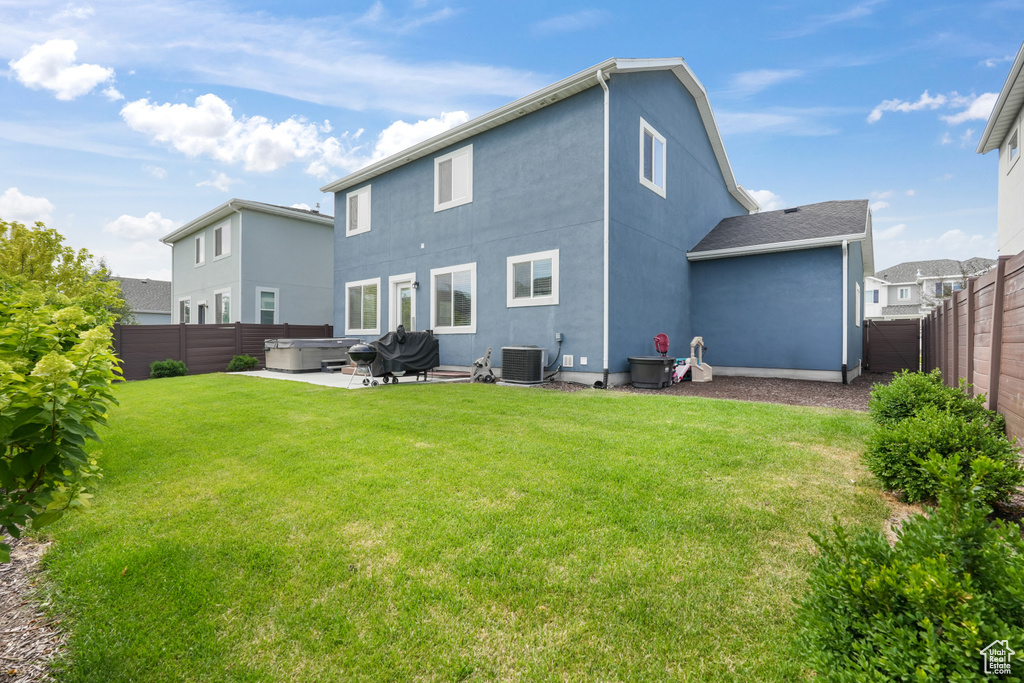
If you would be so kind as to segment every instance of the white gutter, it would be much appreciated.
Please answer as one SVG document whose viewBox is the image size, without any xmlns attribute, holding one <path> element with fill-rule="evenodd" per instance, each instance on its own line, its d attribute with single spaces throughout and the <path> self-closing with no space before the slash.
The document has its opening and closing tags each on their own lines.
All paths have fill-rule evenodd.
<svg viewBox="0 0 1024 683">
<path fill-rule="evenodd" d="M 863 233 L 796 240 L 791 241 L 726 248 L 687 253 L 687 260 L 693 261 L 709 260 L 737 256 L 762 254 L 830 246 L 837 246 L 852 241 L 862 241 L 868 238 L 868 233 Z"/>
<path fill-rule="evenodd" d="M 608 87 L 605 82 L 602 69 L 598 69 L 596 75 L 604 93 L 603 97 L 604 117 L 603 125 L 604 129 L 603 140 L 603 307 L 603 388 L 607 389 L 609 368 L 609 329 L 610 325 L 609 306 L 609 253 L 610 249 L 609 230 L 609 152 L 610 126 L 609 122 L 610 110 L 610 95 Z"/>
<path fill-rule="evenodd" d="M 842 312 L 843 316 L 842 333 L 842 367 L 843 383 L 846 384 L 846 376 L 848 360 L 848 310 L 849 306 L 848 297 L 848 275 L 849 265 L 848 240 L 844 239 L 842 243 L 842 272 L 843 282 L 842 286 L 843 298 Z"/>
</svg>

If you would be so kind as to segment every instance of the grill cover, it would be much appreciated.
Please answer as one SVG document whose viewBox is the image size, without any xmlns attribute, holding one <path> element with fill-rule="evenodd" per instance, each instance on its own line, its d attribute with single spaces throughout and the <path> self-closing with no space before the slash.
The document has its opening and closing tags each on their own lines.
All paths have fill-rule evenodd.
<svg viewBox="0 0 1024 683">
<path fill-rule="evenodd" d="M 371 372 L 375 376 L 396 372 L 424 372 L 440 366 L 438 339 L 428 332 L 406 332 L 401 329 L 396 332 L 390 332 L 370 344 L 377 350 L 377 357 L 371 364 Z"/>
</svg>

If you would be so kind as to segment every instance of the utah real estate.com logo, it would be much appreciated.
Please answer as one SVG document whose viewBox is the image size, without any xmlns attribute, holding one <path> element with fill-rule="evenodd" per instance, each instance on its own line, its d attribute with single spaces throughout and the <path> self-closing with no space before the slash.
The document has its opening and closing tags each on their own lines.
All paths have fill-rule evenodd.
<svg viewBox="0 0 1024 683">
<path fill-rule="evenodd" d="M 980 651 L 984 665 L 984 673 L 994 675 L 1007 675 L 1011 673 L 1011 659 L 1016 653 L 1010 649 L 1007 640 L 996 640 Z"/>
</svg>

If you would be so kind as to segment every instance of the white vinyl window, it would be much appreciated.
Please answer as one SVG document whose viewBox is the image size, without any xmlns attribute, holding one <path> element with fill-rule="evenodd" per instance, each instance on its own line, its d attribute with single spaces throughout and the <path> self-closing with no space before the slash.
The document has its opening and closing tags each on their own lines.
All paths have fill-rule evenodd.
<svg viewBox="0 0 1024 683">
<path fill-rule="evenodd" d="M 275 288 L 256 288 L 256 307 L 259 324 L 279 324 L 278 300 L 279 296 L 279 289 Z"/>
<path fill-rule="evenodd" d="M 220 259 L 230 255 L 231 251 L 231 228 L 230 221 L 227 221 L 222 224 L 214 228 L 214 260 Z"/>
<path fill-rule="evenodd" d="M 859 283 L 855 283 L 855 320 L 856 326 L 861 327 L 861 287 Z"/>
<path fill-rule="evenodd" d="M 216 324 L 227 324 L 232 322 L 231 317 L 231 289 L 219 290 L 214 292 L 214 314 L 215 318 L 213 322 Z"/>
<path fill-rule="evenodd" d="M 371 229 L 371 186 L 367 186 L 346 194 L 346 237 L 367 232 Z"/>
<path fill-rule="evenodd" d="M 191 299 L 187 297 L 178 300 L 178 322 L 187 324 L 191 323 Z"/>
<path fill-rule="evenodd" d="M 205 233 L 201 233 L 194 238 L 194 265 L 197 267 L 205 264 Z"/>
<path fill-rule="evenodd" d="M 477 306 L 476 291 L 476 262 L 444 268 L 431 269 L 431 326 L 436 334 L 476 333 Z"/>
<path fill-rule="evenodd" d="M 346 283 L 346 334 L 355 335 L 376 335 L 380 333 L 379 321 L 380 301 L 379 293 L 380 283 L 380 278 L 364 280 Z"/>
<path fill-rule="evenodd" d="M 910 300 L 910 287 L 900 287 L 898 291 L 898 300 Z"/>
<path fill-rule="evenodd" d="M 666 151 L 666 139 L 641 117 L 640 122 L 640 158 L 639 175 L 640 183 L 663 197 L 666 197 L 666 172 L 667 168 Z"/>
<path fill-rule="evenodd" d="M 1014 130 L 1007 143 L 1008 170 L 1013 167 L 1020 155 L 1019 146 L 1019 130 Z"/>
<path fill-rule="evenodd" d="M 558 249 L 536 253 L 507 257 L 507 307 L 557 305 L 559 301 L 559 252 Z"/>
<path fill-rule="evenodd" d="M 434 210 L 439 211 L 472 202 L 473 198 L 473 145 L 469 145 L 460 149 L 442 156 L 435 158 Z"/>
</svg>

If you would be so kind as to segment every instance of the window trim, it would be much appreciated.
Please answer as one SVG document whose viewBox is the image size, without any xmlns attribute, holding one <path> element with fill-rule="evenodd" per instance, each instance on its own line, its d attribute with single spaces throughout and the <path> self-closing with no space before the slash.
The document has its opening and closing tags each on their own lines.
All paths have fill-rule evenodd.
<svg viewBox="0 0 1024 683">
<path fill-rule="evenodd" d="M 430 269 L 430 316 L 431 328 L 435 335 L 450 334 L 475 334 L 477 327 L 478 295 L 477 272 L 477 263 L 473 262 L 459 265 Z M 438 327 L 436 319 L 436 280 L 439 275 L 451 274 L 470 270 L 471 286 L 471 307 L 470 312 L 471 324 L 467 326 L 454 326 Z"/>
<path fill-rule="evenodd" d="M 855 323 L 857 327 L 861 327 L 861 287 L 859 283 L 855 283 Z"/>
<path fill-rule="evenodd" d="M 350 237 L 371 231 L 372 209 L 372 193 L 370 184 L 366 186 L 345 194 L 345 236 Z M 366 194 L 366 224 L 364 228 L 349 229 L 350 223 L 350 205 L 352 196 L 360 196 Z"/>
<path fill-rule="evenodd" d="M 910 287 L 898 287 L 898 301 L 905 301 L 910 300 L 911 294 Z M 907 291 L 907 295 L 903 296 L 903 291 Z"/>
<path fill-rule="evenodd" d="M 346 282 L 344 287 L 345 297 L 345 327 L 347 335 L 380 335 L 381 307 L 381 277 Z M 349 325 L 350 318 L 349 303 L 349 290 L 357 286 L 362 287 L 372 284 L 377 285 L 376 310 L 376 320 L 377 324 L 376 328 L 351 328 Z"/>
<path fill-rule="evenodd" d="M 186 324 L 192 324 L 191 305 L 191 296 L 184 297 L 179 297 L 177 301 L 178 305 L 175 310 L 176 322 L 179 324 L 183 323 Z M 188 312 L 188 320 L 181 320 L 182 302 L 187 302 Z"/>
<path fill-rule="evenodd" d="M 415 272 L 389 276 L 388 281 L 389 325 L 388 327 L 389 331 L 394 331 L 400 323 L 400 317 L 398 309 L 399 303 L 396 293 L 396 285 L 405 282 L 409 282 L 413 283 L 411 294 L 411 325 L 412 329 L 405 330 L 408 332 L 415 331 L 417 324 L 417 317 L 416 313 L 417 301 L 417 288 L 416 275 Z"/>
<path fill-rule="evenodd" d="M 438 212 L 473 202 L 473 143 L 461 148 L 434 158 L 434 176 L 433 189 L 434 211 Z M 442 163 L 462 155 L 468 155 L 468 193 L 466 197 L 458 199 L 454 199 L 454 191 L 452 200 L 443 203 L 439 201 L 439 185 L 440 181 L 439 168 Z M 454 173 L 453 175 L 453 187 L 454 185 Z"/>
<path fill-rule="evenodd" d="M 215 304 L 214 319 L 214 324 L 222 325 L 234 322 L 233 317 L 232 304 L 234 297 L 233 297 L 231 287 L 214 290 L 213 294 Z M 222 295 L 226 293 L 228 296 L 228 319 L 226 323 L 222 319 L 221 311 L 217 308 L 216 303 L 218 294 Z M 220 300 L 223 304 L 223 295 Z"/>
<path fill-rule="evenodd" d="M 193 254 L 194 267 L 198 268 L 205 265 L 205 230 L 194 237 L 193 245 Z M 199 257 L 197 261 L 195 255 L 195 246 L 197 242 L 199 245 Z"/>
<path fill-rule="evenodd" d="M 279 315 L 280 303 L 280 292 L 279 288 L 267 287 L 256 287 L 255 294 L 255 302 L 256 320 L 258 324 L 262 324 L 262 302 L 261 295 L 265 292 L 269 292 L 274 294 L 274 315 L 272 324 L 279 324 L 280 314 Z"/>
<path fill-rule="evenodd" d="M 507 257 L 507 279 L 506 284 L 507 308 L 520 307 L 559 305 L 559 249 L 550 250 Z M 552 262 L 552 294 L 547 296 L 524 298 L 515 299 L 514 294 L 515 287 L 514 274 L 514 265 L 526 262 L 533 262 L 550 258 Z"/>
<path fill-rule="evenodd" d="M 662 135 L 641 116 L 639 131 L 639 179 L 641 184 L 654 192 L 663 198 L 667 196 L 666 190 L 667 184 L 667 139 Z M 662 162 L 662 174 L 663 186 L 659 186 L 653 181 L 653 177 L 649 181 L 644 175 L 644 137 L 645 131 L 650 132 L 655 140 L 660 141 L 663 147 Z M 652 176 L 654 176 L 653 168 L 654 160 L 652 158 Z"/>
<path fill-rule="evenodd" d="M 1006 146 L 1007 160 L 1008 164 L 1006 173 L 1009 173 L 1017 163 L 1021 156 L 1021 127 L 1015 123 L 1013 131 L 1007 138 Z M 1010 143 L 1015 137 L 1017 141 L 1017 155 L 1012 157 Z"/>
<path fill-rule="evenodd" d="M 214 254 L 213 261 L 221 260 L 231 255 L 231 221 L 229 219 L 217 225 L 213 228 L 214 242 Z M 216 234 L 217 230 L 221 230 L 222 238 L 221 242 L 222 252 L 219 256 L 216 253 Z"/>
</svg>

